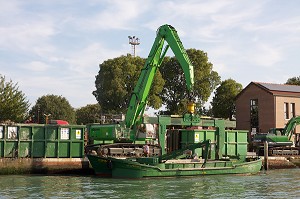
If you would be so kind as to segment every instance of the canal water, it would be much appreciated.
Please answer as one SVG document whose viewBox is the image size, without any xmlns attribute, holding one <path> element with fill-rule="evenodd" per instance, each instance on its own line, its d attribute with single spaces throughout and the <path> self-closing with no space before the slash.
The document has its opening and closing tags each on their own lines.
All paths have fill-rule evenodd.
<svg viewBox="0 0 300 199">
<path fill-rule="evenodd" d="M 135 180 L 99 178 L 94 176 L 52 176 L 30 175 L 6 175 L 0 176 L 0 198 L 75 198 L 124 198 L 128 199 L 133 198 L 151 198 L 155 199 L 160 198 L 189 198 L 263 198 L 300 198 L 300 169 L 283 169 L 281 170 L 273 170 L 254 175 L 223 175 L 176 178 L 150 179 Z"/>
</svg>

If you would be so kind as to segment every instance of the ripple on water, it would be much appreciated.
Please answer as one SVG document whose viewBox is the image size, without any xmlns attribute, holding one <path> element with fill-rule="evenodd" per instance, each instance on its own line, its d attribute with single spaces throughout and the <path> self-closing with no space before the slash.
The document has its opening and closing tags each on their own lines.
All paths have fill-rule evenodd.
<svg viewBox="0 0 300 199">
<path fill-rule="evenodd" d="M 261 172 L 260 174 L 243 176 L 239 175 L 226 175 L 206 176 L 179 178 L 172 178 L 150 179 L 135 180 L 100 178 L 92 176 L 64 176 L 16 175 L 0 176 L 0 199 L 5 198 L 99 198 L 140 198 L 141 196 L 145 198 L 259 198 L 298 198 L 300 195 L 300 169 L 285 169 L 280 170 L 274 170 L 266 172 Z"/>
</svg>

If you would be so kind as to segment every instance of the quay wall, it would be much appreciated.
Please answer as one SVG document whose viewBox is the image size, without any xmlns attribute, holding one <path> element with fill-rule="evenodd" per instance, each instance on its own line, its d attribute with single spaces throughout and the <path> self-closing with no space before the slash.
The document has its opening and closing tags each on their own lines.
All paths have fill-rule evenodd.
<svg viewBox="0 0 300 199">
<path fill-rule="evenodd" d="M 92 169 L 87 158 L 0 158 L 0 175 L 11 174 L 94 174 Z"/>
</svg>

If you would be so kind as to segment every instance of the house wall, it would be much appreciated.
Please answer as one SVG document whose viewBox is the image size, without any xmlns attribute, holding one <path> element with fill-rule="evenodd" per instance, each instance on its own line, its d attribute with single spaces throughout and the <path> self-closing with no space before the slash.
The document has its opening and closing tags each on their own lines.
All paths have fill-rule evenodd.
<svg viewBox="0 0 300 199">
<path fill-rule="evenodd" d="M 274 96 L 270 93 L 263 89 L 251 83 L 246 87 L 238 97 L 236 100 L 236 121 L 237 129 L 242 129 L 249 130 L 251 133 L 250 118 L 250 100 L 253 99 L 258 99 L 258 111 L 259 123 L 259 127 L 258 131 L 261 132 L 267 132 L 270 128 L 275 126 L 274 100 Z"/>
</svg>

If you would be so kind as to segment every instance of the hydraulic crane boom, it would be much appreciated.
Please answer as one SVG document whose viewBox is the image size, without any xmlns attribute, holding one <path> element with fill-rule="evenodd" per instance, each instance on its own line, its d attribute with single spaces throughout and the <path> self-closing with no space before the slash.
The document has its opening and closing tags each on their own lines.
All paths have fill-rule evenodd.
<svg viewBox="0 0 300 199">
<path fill-rule="evenodd" d="M 293 130 L 294 130 L 296 126 L 300 124 L 300 116 L 296 116 L 298 117 L 294 117 L 290 119 L 286 125 L 283 130 L 283 135 L 287 136 L 289 140 L 290 140 L 293 134 Z"/>
<path fill-rule="evenodd" d="M 149 93 L 155 74 L 157 70 L 160 66 L 167 51 L 170 46 L 175 56 L 179 62 L 184 72 L 187 88 L 191 93 L 194 82 L 194 74 L 193 67 L 182 44 L 174 27 L 167 25 L 162 25 L 157 31 L 157 35 L 147 59 L 145 64 L 141 71 L 140 76 L 132 94 L 131 97 L 125 119 L 125 124 L 127 128 L 132 128 L 135 123 L 136 123 L 139 116 L 142 117 L 143 115 Z M 163 50 L 164 43 L 166 40 L 168 44 Z"/>
</svg>

